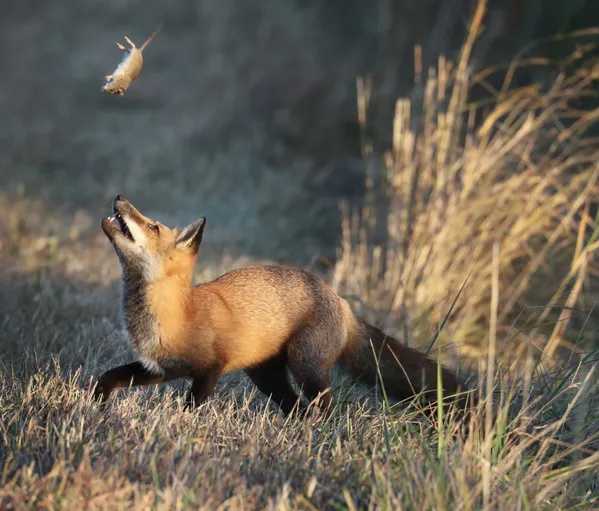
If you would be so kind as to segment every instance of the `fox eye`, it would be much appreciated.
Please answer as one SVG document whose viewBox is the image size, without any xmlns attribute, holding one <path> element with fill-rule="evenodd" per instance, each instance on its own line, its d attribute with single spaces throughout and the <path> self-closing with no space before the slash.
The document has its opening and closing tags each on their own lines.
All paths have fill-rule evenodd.
<svg viewBox="0 0 599 511">
<path fill-rule="evenodd" d="M 158 225 L 156 224 L 148 224 L 148 227 L 152 230 L 158 234 L 159 234 L 159 230 L 160 230 Z"/>
</svg>

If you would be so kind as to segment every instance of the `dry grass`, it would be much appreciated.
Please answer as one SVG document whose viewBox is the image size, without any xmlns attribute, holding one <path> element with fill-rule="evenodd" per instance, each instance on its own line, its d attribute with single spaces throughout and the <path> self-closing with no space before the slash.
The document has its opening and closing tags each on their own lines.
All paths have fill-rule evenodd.
<svg viewBox="0 0 599 511">
<path fill-rule="evenodd" d="M 597 110 L 587 112 L 579 108 L 580 99 L 593 95 L 599 76 L 599 60 L 588 56 L 583 45 L 546 82 L 512 90 L 509 80 L 519 63 L 513 63 L 500 90 L 489 89 L 495 99 L 488 105 L 472 105 L 468 98 L 472 85 L 487 85 L 488 70 L 472 76 L 469 59 L 484 11 L 479 8 L 457 66 L 441 58 L 422 86 L 421 102 L 397 101 L 393 147 L 380 159 L 369 153 L 369 140 L 363 141 L 365 155 L 370 162 L 369 200 L 361 212 L 345 215 L 343 260 L 336 267 L 335 286 L 386 316 L 408 343 L 421 345 L 434 337 L 443 323 L 440 339 L 450 340 L 462 355 L 484 356 L 489 336 L 492 260 L 493 246 L 499 246 L 498 270 L 499 276 L 498 330 L 511 359 L 515 348 L 527 356 L 529 349 L 545 351 L 544 363 L 549 363 L 559 346 L 574 347 L 584 322 L 586 335 L 594 335 L 597 317 L 590 313 L 596 296 L 596 220 L 588 215 L 599 191 L 599 141 L 586 135 L 598 116 Z M 360 88 L 362 111 L 366 111 L 368 87 Z"/>
<path fill-rule="evenodd" d="M 421 89 L 422 102 L 398 101 L 393 147 L 379 162 L 362 141 L 370 171 L 368 204 L 360 217 L 345 217 L 343 253 L 331 279 L 346 297 L 359 296 L 358 310 L 384 320 L 410 344 L 427 345 L 438 333 L 443 346 L 481 346 L 479 390 L 485 399 L 469 421 L 468 433 L 456 433 L 462 423 L 453 416 L 426 419 L 415 406 L 394 406 L 372 394 L 361 395 L 344 380 L 335 380 L 339 408 L 330 422 L 284 420 L 242 377 L 228 377 L 214 398 L 195 413 L 182 411 L 180 384 L 118 392 L 105 414 L 91 401 L 90 388 L 101 371 L 131 356 L 118 326 L 118 264 L 96 222 L 119 185 L 141 194 L 164 222 L 187 221 L 191 214 L 207 214 L 217 226 L 206 233 L 197 277 L 204 281 L 274 250 L 288 260 L 303 261 L 318 251 L 303 238 L 318 210 L 300 216 L 314 201 L 302 186 L 311 174 L 300 165 L 292 178 L 253 164 L 252 149 L 232 142 L 224 155 L 191 158 L 189 144 L 205 133 L 197 125 L 223 127 L 231 118 L 208 112 L 198 121 L 189 107 L 190 94 L 168 101 L 169 112 L 180 117 L 179 139 L 166 126 L 148 129 L 150 96 L 128 112 L 110 113 L 98 106 L 92 130 L 82 115 L 68 116 L 62 102 L 48 107 L 73 129 L 73 147 L 94 135 L 111 144 L 123 140 L 119 158 L 103 166 L 102 144 L 80 161 L 91 165 L 88 173 L 66 172 L 49 183 L 37 159 L 47 150 L 42 144 L 17 165 L 19 129 L 2 165 L 16 169 L 0 199 L 0 503 L 1 509 L 575 509 L 598 507 L 599 476 L 597 353 L 581 349 L 594 340 L 593 289 L 596 226 L 587 209 L 595 194 L 599 151 L 595 140 L 583 137 L 595 114 L 576 110 L 576 100 L 588 93 L 597 75 L 597 62 L 578 57 L 577 66 L 567 65 L 549 84 L 513 91 L 506 85 L 475 129 L 470 121 L 480 112 L 467 101 L 470 85 L 484 82 L 484 74 L 472 76 L 468 64 L 477 22 L 455 68 L 443 60 Z M 540 351 L 522 350 L 527 362 L 511 380 L 505 379 L 504 355 L 536 343 L 543 333 L 548 341 Z M 130 128 L 112 123 L 120 113 L 139 127 L 137 151 L 125 142 Z M 64 142 L 71 134 L 55 133 L 54 157 L 77 165 Z M 44 193 L 19 195 L 10 191 L 21 176 L 26 184 L 36 183 Z M 206 12 L 228 23 L 234 14 L 210 4 Z M 585 309 L 579 329 L 564 306 Z M 211 80 L 190 68 L 182 81 Z M 160 175 L 160 166 L 188 170 Z M 363 123 L 367 91 L 359 97 Z M 232 111 L 246 105 L 239 97 L 230 107 Z M 240 27 L 248 10 L 233 17 Z M 561 308 L 533 307 L 556 302 Z M 211 108 L 223 103 L 204 98 Z M 293 215 L 280 204 L 290 201 Z M 267 48 L 268 36 L 256 45 Z"/>
<path fill-rule="evenodd" d="M 343 405 L 328 424 L 284 420 L 243 384 L 232 385 L 193 414 L 182 410 L 181 394 L 168 390 L 123 391 L 105 415 L 90 401 L 90 379 L 52 367 L 24 379 L 6 376 L 0 385 L 0 433 L 3 468 L 0 478 L 0 505 L 4 509 L 323 509 L 482 509 L 486 500 L 490 509 L 585 509 L 597 503 L 599 459 L 597 421 L 597 395 L 589 397 L 596 363 L 590 371 L 573 373 L 561 389 L 535 385 L 523 410 L 505 393 L 501 395 L 498 418 L 485 433 L 483 409 L 470 424 L 470 435 L 464 438 L 450 434 L 457 424 L 451 417 L 442 427 L 428 423 L 413 409 L 381 411 L 358 399 Z"/>
</svg>

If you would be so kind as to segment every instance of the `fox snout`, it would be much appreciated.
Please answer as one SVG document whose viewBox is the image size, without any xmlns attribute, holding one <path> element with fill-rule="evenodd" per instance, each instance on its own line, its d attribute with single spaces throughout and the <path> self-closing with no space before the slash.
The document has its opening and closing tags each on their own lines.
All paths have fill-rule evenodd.
<svg viewBox="0 0 599 511">
<path fill-rule="evenodd" d="M 114 213 L 122 212 L 124 208 L 130 207 L 132 206 L 130 202 L 124 198 L 121 194 L 118 194 L 113 200 L 112 204 L 112 208 Z"/>
<path fill-rule="evenodd" d="M 143 249 L 147 250 L 156 251 L 159 245 L 158 241 L 160 230 L 157 223 L 141 214 L 132 204 L 121 195 L 117 195 L 112 203 L 113 215 L 103 218 L 101 223 L 103 231 L 121 258 L 125 256 L 130 256 L 136 253 Z"/>
<path fill-rule="evenodd" d="M 133 206 L 125 199 L 121 195 L 117 195 L 112 204 L 113 214 L 112 216 L 103 218 L 101 223 L 103 231 L 112 243 L 114 243 L 118 235 L 122 235 L 132 241 L 134 241 L 129 225 L 131 221 Z"/>
<path fill-rule="evenodd" d="M 115 215 L 124 213 L 128 210 L 133 207 L 131 203 L 127 200 L 119 193 L 113 200 L 112 205 L 113 212 Z"/>
</svg>

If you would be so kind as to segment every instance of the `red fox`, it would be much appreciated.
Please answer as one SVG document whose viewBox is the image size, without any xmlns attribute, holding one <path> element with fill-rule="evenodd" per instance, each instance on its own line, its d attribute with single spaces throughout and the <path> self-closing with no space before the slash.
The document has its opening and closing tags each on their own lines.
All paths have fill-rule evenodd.
<svg viewBox="0 0 599 511">
<path fill-rule="evenodd" d="M 139 360 L 107 371 L 100 377 L 95 389 L 95 398 L 104 403 L 114 388 L 154 384 L 180 378 L 192 378 L 192 385 L 186 399 L 186 408 L 197 406 L 211 395 L 221 375 L 242 369 L 262 393 L 274 400 L 286 416 L 296 408 L 306 410 L 286 375 L 288 368 L 307 398 L 326 410 L 330 410 L 332 400 L 328 374 L 336 364 L 359 381 L 373 385 L 381 378 L 387 394 L 396 399 L 406 399 L 427 389 L 434 391 L 423 395 L 429 403 L 436 398 L 437 363 L 419 352 L 386 335 L 379 329 L 354 315 L 347 301 L 342 298 L 319 277 L 309 272 L 282 266 L 255 266 L 232 271 L 210 282 L 193 287 L 193 271 L 206 222 L 205 216 L 182 229 L 172 229 L 143 215 L 129 202 L 119 195 L 113 201 L 113 216 L 102 219 L 102 228 L 115 250 L 122 267 L 123 295 L 122 310 L 125 328 Z M 460 388 L 455 374 L 442 368 L 443 395 L 455 394 Z"/>
</svg>

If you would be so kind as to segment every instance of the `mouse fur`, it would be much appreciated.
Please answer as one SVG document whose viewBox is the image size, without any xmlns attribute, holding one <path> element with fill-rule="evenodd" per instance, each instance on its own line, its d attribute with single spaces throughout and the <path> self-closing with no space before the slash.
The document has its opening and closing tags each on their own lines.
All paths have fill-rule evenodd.
<svg viewBox="0 0 599 511">
<path fill-rule="evenodd" d="M 139 49 L 126 35 L 124 38 L 131 48 L 129 49 L 117 42 L 117 47 L 125 53 L 121 61 L 113 73 L 113 74 L 105 76 L 106 83 L 102 88 L 103 92 L 113 95 L 118 95 L 122 96 L 140 74 L 143 64 L 143 51 L 161 29 L 162 29 L 162 24 L 144 43 Z"/>
</svg>

